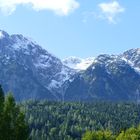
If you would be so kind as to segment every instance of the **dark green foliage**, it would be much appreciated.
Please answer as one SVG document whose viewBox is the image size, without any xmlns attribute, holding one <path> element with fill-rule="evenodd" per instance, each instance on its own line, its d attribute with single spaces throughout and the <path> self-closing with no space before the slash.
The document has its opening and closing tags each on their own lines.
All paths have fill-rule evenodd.
<svg viewBox="0 0 140 140">
<path fill-rule="evenodd" d="M 19 107 L 15 102 L 14 97 L 13 98 L 12 94 L 8 94 L 5 99 L 4 101 L 4 95 L 0 103 L 2 104 L 3 102 L 3 106 L 0 106 L 1 111 L 0 120 L 0 140 L 28 140 L 29 134 L 29 129 L 25 121 L 25 117 L 23 112 L 21 111 Z M 2 89 L 1 90 L 2 92 Z"/>
<path fill-rule="evenodd" d="M 2 88 L 0 84 L 0 115 L 1 113 L 3 108 L 4 100 L 4 93 Z"/>
<path fill-rule="evenodd" d="M 105 130 L 109 130 L 109 133 L 111 130 L 113 134 L 118 134 L 123 130 L 127 130 L 125 129 L 129 128 L 134 125 L 135 126 L 140 123 L 140 105 L 137 105 L 133 103 L 107 103 L 103 102 L 85 103 L 67 102 L 61 103 L 63 102 L 38 101 L 32 102 L 34 101 L 30 101 L 23 104 L 25 108 L 27 113 L 26 117 L 28 122 L 30 126 L 31 136 L 32 140 L 55 140 L 53 139 L 62 140 L 81 140 L 82 135 L 86 132 L 89 131 L 95 131 L 101 130 L 101 132 Z"/>
</svg>

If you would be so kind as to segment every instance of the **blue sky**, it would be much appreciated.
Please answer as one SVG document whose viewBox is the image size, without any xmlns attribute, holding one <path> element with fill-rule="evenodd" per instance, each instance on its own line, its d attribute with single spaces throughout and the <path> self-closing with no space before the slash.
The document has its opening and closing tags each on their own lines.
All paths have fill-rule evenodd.
<svg viewBox="0 0 140 140">
<path fill-rule="evenodd" d="M 64 58 L 70 56 L 76 56 L 84 58 L 92 56 L 96 56 L 103 53 L 112 54 L 117 54 L 129 49 L 134 48 L 140 47 L 140 1 L 138 0 L 133 1 L 123 0 L 0 0 L 0 29 L 7 31 L 10 34 L 19 33 L 32 38 L 42 46 L 52 53 L 60 58 Z"/>
</svg>

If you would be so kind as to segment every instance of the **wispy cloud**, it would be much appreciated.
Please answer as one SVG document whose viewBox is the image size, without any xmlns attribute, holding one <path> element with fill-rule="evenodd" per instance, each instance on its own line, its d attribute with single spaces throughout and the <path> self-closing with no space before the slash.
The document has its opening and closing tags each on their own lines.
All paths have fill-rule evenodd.
<svg viewBox="0 0 140 140">
<path fill-rule="evenodd" d="M 125 10 L 125 8 L 120 5 L 118 1 L 114 1 L 110 2 L 106 2 L 108 3 L 104 2 L 99 4 L 98 6 L 100 10 L 100 14 L 98 16 L 99 18 L 108 20 L 110 23 L 115 23 L 113 24 L 117 23 L 117 18 L 119 14 L 124 12 Z"/>
<path fill-rule="evenodd" d="M 50 10 L 59 15 L 63 15 L 65 16 L 72 12 L 80 6 L 80 4 L 75 0 L 0 0 L 0 11 L 5 14 L 8 15 L 12 14 L 16 9 L 17 6 L 20 5 L 31 5 L 32 8 L 37 11 L 46 10 Z"/>
<path fill-rule="evenodd" d="M 125 8 L 122 6 L 120 4 L 117 0 L 115 0 L 108 2 L 104 2 L 97 4 L 97 9 L 89 11 L 85 11 L 82 13 L 83 17 L 82 21 L 83 23 L 87 23 L 90 20 L 94 18 L 97 19 L 106 20 L 110 23 L 113 24 L 117 24 L 119 20 L 119 16 L 120 14 L 125 12 Z"/>
</svg>

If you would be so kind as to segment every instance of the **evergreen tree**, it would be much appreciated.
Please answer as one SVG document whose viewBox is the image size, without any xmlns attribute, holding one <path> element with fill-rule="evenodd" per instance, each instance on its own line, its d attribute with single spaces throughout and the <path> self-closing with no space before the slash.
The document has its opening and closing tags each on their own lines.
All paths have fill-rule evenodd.
<svg viewBox="0 0 140 140">
<path fill-rule="evenodd" d="M 29 135 L 28 127 L 25 122 L 24 117 L 25 119 L 24 113 L 21 112 L 19 106 L 16 105 L 14 98 L 11 93 L 6 97 L 4 107 L 4 130 L 3 135 L 4 139 L 2 140 L 27 140 L 27 139 Z"/>
<path fill-rule="evenodd" d="M 25 116 L 23 112 L 19 112 L 19 113 L 16 120 L 15 129 L 15 140 L 27 140 L 29 137 L 29 130 L 28 126 L 25 121 Z"/>
</svg>

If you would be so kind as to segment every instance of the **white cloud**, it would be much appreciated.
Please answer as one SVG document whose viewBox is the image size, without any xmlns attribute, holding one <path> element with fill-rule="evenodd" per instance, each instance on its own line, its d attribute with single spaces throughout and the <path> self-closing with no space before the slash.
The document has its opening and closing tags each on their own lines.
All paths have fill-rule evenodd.
<svg viewBox="0 0 140 140">
<path fill-rule="evenodd" d="M 0 11 L 7 15 L 7 14 L 9 15 L 13 13 L 16 9 L 17 6 L 20 5 L 31 5 L 32 8 L 37 11 L 44 10 L 50 10 L 54 12 L 59 15 L 67 15 L 79 7 L 80 4 L 75 0 L 0 0 Z"/>
<path fill-rule="evenodd" d="M 120 5 L 118 1 L 113 1 L 111 2 L 106 3 L 104 2 L 99 4 L 98 6 L 101 12 L 101 13 L 98 17 L 103 19 L 107 19 L 110 23 L 116 23 L 117 21 L 116 22 L 118 14 L 123 13 L 125 10 L 125 8 Z"/>
</svg>

